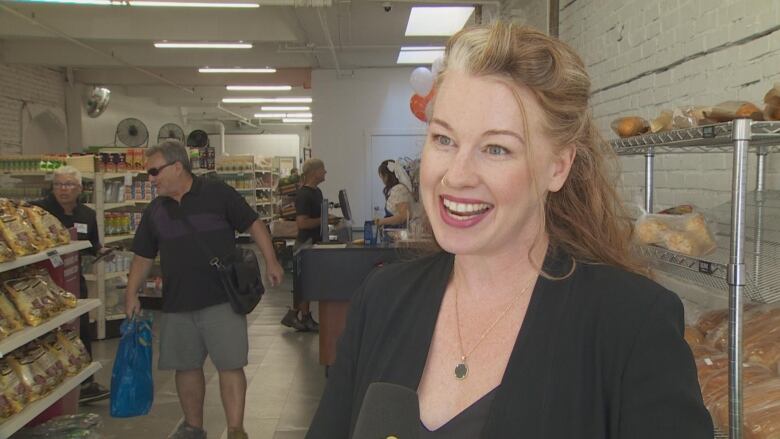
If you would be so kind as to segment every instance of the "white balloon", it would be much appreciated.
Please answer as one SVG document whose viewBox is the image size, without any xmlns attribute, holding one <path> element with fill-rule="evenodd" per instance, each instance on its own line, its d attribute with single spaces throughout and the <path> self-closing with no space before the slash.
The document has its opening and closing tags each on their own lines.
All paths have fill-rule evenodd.
<svg viewBox="0 0 780 439">
<path fill-rule="evenodd" d="M 424 67 L 418 67 L 411 73 L 410 82 L 412 87 L 416 94 L 424 97 L 428 95 L 433 88 L 434 76 L 428 68 Z"/>
<path fill-rule="evenodd" d="M 438 76 L 439 72 L 440 73 L 444 66 L 444 57 L 438 57 L 432 64 L 431 70 L 434 77 Z"/>
</svg>

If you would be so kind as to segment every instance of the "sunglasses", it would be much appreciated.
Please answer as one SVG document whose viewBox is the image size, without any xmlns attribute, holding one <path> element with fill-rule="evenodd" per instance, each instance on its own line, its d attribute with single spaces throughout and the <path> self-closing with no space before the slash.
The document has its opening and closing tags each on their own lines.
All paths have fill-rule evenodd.
<svg viewBox="0 0 780 439">
<path fill-rule="evenodd" d="M 148 175 L 153 176 L 155 177 L 159 175 L 161 171 L 167 167 L 176 163 L 177 162 L 171 162 L 163 165 L 157 168 L 149 168 L 147 171 Z"/>
</svg>

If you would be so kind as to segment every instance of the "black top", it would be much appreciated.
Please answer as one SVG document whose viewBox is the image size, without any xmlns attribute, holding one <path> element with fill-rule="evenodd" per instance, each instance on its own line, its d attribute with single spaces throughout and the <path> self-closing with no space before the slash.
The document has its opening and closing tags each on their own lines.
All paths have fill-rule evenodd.
<svg viewBox="0 0 780 439">
<path fill-rule="evenodd" d="M 206 179 L 195 177 L 190 190 L 182 198 L 180 204 L 170 197 L 158 196 L 145 210 L 133 242 L 132 251 L 139 256 L 152 259 L 159 253 L 163 280 L 163 296 L 162 311 L 167 312 L 177 312 L 192 311 L 227 302 L 227 298 L 215 269 L 209 265 L 209 260 L 214 256 L 224 257 L 235 249 L 235 231 L 245 232 L 259 216 L 235 189 L 216 179 Z M 195 237 L 181 219 L 184 214 L 199 233 Z M 215 255 L 207 255 L 195 239 L 202 241 Z"/>
<path fill-rule="evenodd" d="M 643 439 L 710 439 L 714 436 L 711 419 L 703 404 L 692 354 L 683 337 L 683 309 L 679 297 L 648 279 L 610 266 L 578 263 L 574 272 L 561 281 L 539 277 L 504 375 L 486 417 L 480 438 Z M 372 272 L 353 298 L 344 332 L 339 342 L 336 362 L 330 370 L 326 388 L 306 438 L 349 438 L 369 383 L 388 382 L 415 389 L 419 387 L 443 296 L 453 268 L 454 255 L 441 253 L 412 262 L 391 264 Z M 567 274 L 571 258 L 547 256 L 544 270 L 555 277 Z"/>
<path fill-rule="evenodd" d="M 78 203 L 75 207 L 71 215 L 66 214 L 54 195 L 50 194 L 44 199 L 33 201 L 30 203 L 41 207 L 56 217 L 62 224 L 65 228 L 76 228 L 78 240 L 90 240 L 92 247 L 84 251 L 96 255 L 98 250 L 102 247 L 99 241 L 99 237 L 95 211 L 84 204 Z"/>
<path fill-rule="evenodd" d="M 295 200 L 296 216 L 301 215 L 305 215 L 312 219 L 321 217 L 321 207 L 323 200 L 323 194 L 319 188 L 312 188 L 308 186 L 301 186 L 297 191 Z M 303 243 L 310 239 L 314 243 L 321 241 L 321 232 L 318 225 L 316 228 L 308 229 L 298 229 L 297 242 Z"/>
<path fill-rule="evenodd" d="M 419 439 L 469 439 L 478 438 L 483 428 L 489 412 L 491 404 L 497 391 L 496 387 L 475 402 L 438 429 L 431 431 L 421 422 Z"/>
</svg>

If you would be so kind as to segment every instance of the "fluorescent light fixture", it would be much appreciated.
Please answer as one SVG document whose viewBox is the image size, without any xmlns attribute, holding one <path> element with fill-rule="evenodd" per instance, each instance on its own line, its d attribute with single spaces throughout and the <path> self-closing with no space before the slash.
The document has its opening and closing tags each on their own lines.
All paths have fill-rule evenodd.
<svg viewBox="0 0 780 439">
<path fill-rule="evenodd" d="M 284 123 L 305 123 L 309 124 L 312 123 L 312 119 L 294 118 L 285 118 L 281 121 Z"/>
<path fill-rule="evenodd" d="M 273 68 L 216 68 L 204 67 L 199 69 L 199 73 L 275 73 L 277 69 Z"/>
<path fill-rule="evenodd" d="M 117 2 L 110 0 L 25 0 L 23 1 L 18 1 L 21 3 L 44 3 L 65 4 L 88 5 L 96 5 L 109 6 Z"/>
<path fill-rule="evenodd" d="M 313 117 L 311 112 L 307 113 L 288 113 L 286 114 L 286 118 L 292 118 L 290 119 L 297 118 L 310 119 Z"/>
<path fill-rule="evenodd" d="M 262 106 L 261 109 L 263 111 L 271 111 L 269 112 L 282 111 L 284 112 L 289 111 L 310 111 L 310 106 Z"/>
<path fill-rule="evenodd" d="M 232 103 L 234 104 L 249 103 L 309 103 L 313 102 L 311 97 L 287 97 L 279 98 L 223 98 L 222 101 L 224 103 Z"/>
<path fill-rule="evenodd" d="M 150 7 L 182 7 L 221 8 L 259 8 L 259 3 L 233 2 L 189 2 L 167 1 L 132 0 L 129 0 L 129 6 Z"/>
<path fill-rule="evenodd" d="M 448 6 L 437 6 L 427 7 L 414 6 L 411 11 L 404 36 L 450 36 L 462 29 L 474 10 L 473 6 L 464 7 Z"/>
<path fill-rule="evenodd" d="M 230 91 L 290 91 L 293 87 L 289 85 L 229 85 L 225 88 Z"/>
<path fill-rule="evenodd" d="M 201 49 L 250 49 L 254 46 L 250 43 L 238 42 L 171 42 L 163 41 L 161 42 L 155 42 L 154 45 L 157 48 L 178 48 Z"/>
<path fill-rule="evenodd" d="M 286 113 L 256 113 L 253 117 L 260 119 L 281 119 L 286 117 Z"/>
<path fill-rule="evenodd" d="M 416 47 L 402 47 L 397 60 L 397 64 L 432 64 L 435 60 L 444 55 L 445 48 L 441 46 L 418 46 Z"/>
</svg>

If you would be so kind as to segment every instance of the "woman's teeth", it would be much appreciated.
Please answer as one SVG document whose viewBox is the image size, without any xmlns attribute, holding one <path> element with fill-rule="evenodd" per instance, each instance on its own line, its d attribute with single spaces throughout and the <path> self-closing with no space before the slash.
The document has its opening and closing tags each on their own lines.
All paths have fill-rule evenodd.
<svg viewBox="0 0 780 439">
<path fill-rule="evenodd" d="M 490 204 L 480 203 L 458 203 L 447 199 L 443 199 L 443 203 L 448 212 L 454 215 L 462 217 L 469 217 L 484 213 L 486 211 L 490 208 Z"/>
</svg>

